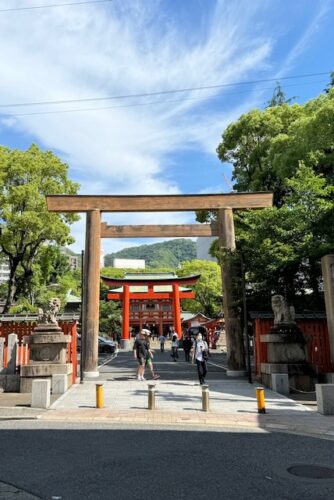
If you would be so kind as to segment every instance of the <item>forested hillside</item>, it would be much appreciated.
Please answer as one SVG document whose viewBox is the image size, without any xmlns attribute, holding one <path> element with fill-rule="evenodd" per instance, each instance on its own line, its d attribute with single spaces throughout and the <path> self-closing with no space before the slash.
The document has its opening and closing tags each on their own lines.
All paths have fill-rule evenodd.
<svg viewBox="0 0 334 500">
<path fill-rule="evenodd" d="M 177 267 L 182 261 L 196 259 L 196 245 L 194 241 L 187 239 L 177 239 L 168 241 L 160 243 L 140 245 L 136 247 L 126 248 L 122 250 L 105 256 L 105 267 L 112 266 L 114 258 L 144 259 L 146 263 L 146 267 L 155 268 L 163 268 L 161 267 L 173 268 Z"/>
</svg>

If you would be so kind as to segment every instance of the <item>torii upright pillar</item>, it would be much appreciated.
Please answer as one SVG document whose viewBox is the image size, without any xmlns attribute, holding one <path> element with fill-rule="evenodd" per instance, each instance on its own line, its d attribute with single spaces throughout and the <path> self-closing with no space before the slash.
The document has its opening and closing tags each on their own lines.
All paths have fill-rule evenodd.
<svg viewBox="0 0 334 500">
<path fill-rule="evenodd" d="M 182 339 L 182 332 L 181 317 L 180 296 L 179 286 L 176 282 L 172 287 L 173 289 L 173 300 L 174 322 L 174 327 L 179 339 Z"/>
<path fill-rule="evenodd" d="M 98 345 L 99 323 L 100 276 L 100 233 L 101 221 L 100 212 L 97 208 L 96 210 L 87 211 L 86 228 L 85 258 L 84 265 L 84 283 L 83 298 L 84 310 L 82 329 L 82 368 L 84 378 L 91 378 L 99 376 L 98 367 Z"/>
<path fill-rule="evenodd" d="M 130 344 L 130 289 L 129 285 L 124 284 L 123 287 L 123 305 L 122 328 L 122 347 L 124 348 L 128 348 Z"/>
<path fill-rule="evenodd" d="M 246 375 L 246 371 L 243 336 L 240 318 L 240 314 L 237 309 L 238 302 L 235 290 L 234 254 L 236 247 L 233 214 L 233 209 L 220 209 L 218 212 L 218 220 L 219 242 L 222 260 L 221 264 L 222 276 L 223 299 L 227 354 L 227 363 L 228 369 L 226 373 L 229 376 L 242 376 Z M 222 258 L 223 252 L 225 253 L 223 260 Z"/>
</svg>

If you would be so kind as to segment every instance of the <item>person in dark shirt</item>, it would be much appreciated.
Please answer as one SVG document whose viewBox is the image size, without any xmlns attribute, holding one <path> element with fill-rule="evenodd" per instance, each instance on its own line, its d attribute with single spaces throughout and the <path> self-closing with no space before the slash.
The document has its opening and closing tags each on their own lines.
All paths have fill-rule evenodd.
<svg viewBox="0 0 334 500">
<path fill-rule="evenodd" d="M 144 376 L 146 359 L 147 355 L 147 349 L 144 340 L 145 340 L 145 336 L 139 333 L 136 337 L 133 347 L 134 355 L 134 360 L 135 358 L 138 362 L 137 376 L 137 380 L 145 380 Z"/>
<path fill-rule="evenodd" d="M 187 335 L 183 341 L 183 348 L 185 356 L 185 360 L 186 362 L 190 362 L 190 353 L 192 346 L 192 342 L 190 336 L 191 335 Z"/>
</svg>

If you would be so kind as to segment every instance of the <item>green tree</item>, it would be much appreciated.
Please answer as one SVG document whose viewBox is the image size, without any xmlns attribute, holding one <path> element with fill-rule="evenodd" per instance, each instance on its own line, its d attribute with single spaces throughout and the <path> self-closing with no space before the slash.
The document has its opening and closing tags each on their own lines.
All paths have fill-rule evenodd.
<svg viewBox="0 0 334 500">
<path fill-rule="evenodd" d="M 293 98 L 291 98 L 287 99 L 284 91 L 280 83 L 276 81 L 276 86 L 274 90 L 273 94 L 271 98 L 267 103 L 267 107 L 280 106 L 284 104 L 289 103 L 291 102 Z"/>
<path fill-rule="evenodd" d="M 181 238 L 168 241 L 146 245 L 139 245 L 135 247 L 127 248 L 115 253 L 106 255 L 105 261 L 107 266 L 111 266 L 114 258 L 144 259 L 148 268 L 162 268 L 160 267 L 174 268 L 178 266 L 182 261 L 194 259 L 196 256 L 196 246 L 194 241 Z"/>
<path fill-rule="evenodd" d="M 67 178 L 68 166 L 57 158 L 52 152 L 40 150 L 36 145 L 32 145 L 27 151 L 12 150 L 0 146 L 0 217 L 2 228 L 0 239 L 0 253 L 9 261 L 10 273 L 5 309 L 6 312 L 16 299 L 26 291 L 27 283 L 31 282 L 34 272 L 34 264 L 43 245 L 55 243 L 62 246 L 73 242 L 70 232 L 69 224 L 79 219 L 76 214 L 61 214 L 48 212 L 45 196 L 49 194 L 76 194 L 79 186 Z"/>
<path fill-rule="evenodd" d="M 266 190 L 274 192 L 274 199 L 275 205 L 280 206 L 285 192 L 282 177 L 272 166 L 271 157 L 271 148 L 274 140 L 288 130 L 290 126 L 301 114 L 301 106 L 295 104 L 291 106 L 286 103 L 279 106 L 269 107 L 263 111 L 255 109 L 243 115 L 235 122 L 229 125 L 223 135 L 223 139 L 217 149 L 218 157 L 223 163 L 227 162 L 233 165 L 232 180 L 235 180 L 234 189 L 239 192 L 248 191 L 261 191 Z"/>
<path fill-rule="evenodd" d="M 295 292 L 300 294 L 312 292 L 312 300 L 316 301 L 319 287 L 320 274 L 319 257 L 334 249 L 334 197 L 333 193 L 334 175 L 334 88 L 326 93 L 302 105 L 282 105 L 261 110 L 252 110 L 227 128 L 217 151 L 220 159 L 224 162 L 228 161 L 233 164 L 233 177 L 236 191 L 255 191 L 272 190 L 274 194 L 274 208 L 255 212 L 251 211 L 236 215 L 236 235 L 238 248 L 243 251 L 249 279 L 254 289 L 263 296 L 272 292 L 285 293 L 290 299 Z M 213 214 L 201 213 L 198 217 L 202 222 Z"/>
<path fill-rule="evenodd" d="M 303 105 L 295 104 L 291 106 L 287 104 L 271 107 L 264 110 L 255 109 L 243 115 L 234 123 L 228 126 L 217 149 L 218 156 L 223 163 L 228 162 L 233 165 L 233 171 L 232 178 L 235 182 L 234 187 L 235 191 L 254 191 L 269 190 L 274 192 L 274 201 L 276 206 L 281 206 L 286 192 L 285 179 L 293 177 L 299 166 L 300 160 L 310 167 L 317 173 L 322 173 L 329 182 L 333 184 L 334 174 L 334 88 L 327 95 L 323 94 Z"/>
<path fill-rule="evenodd" d="M 109 335 L 116 332 L 120 331 L 121 327 L 122 319 L 122 312 L 120 304 L 113 301 L 102 300 L 100 303 L 100 317 L 99 326 L 100 332 L 105 333 Z"/>
<path fill-rule="evenodd" d="M 195 313 L 200 312 L 211 318 L 216 316 L 221 311 L 222 305 L 222 296 L 221 273 L 220 266 L 214 262 L 203 260 L 196 260 L 182 262 L 181 266 L 177 271 L 178 276 L 187 276 L 200 274 L 201 276 L 197 283 L 193 288 L 196 294 L 196 299 L 192 299 L 182 300 L 182 306 L 184 309 Z"/>
</svg>

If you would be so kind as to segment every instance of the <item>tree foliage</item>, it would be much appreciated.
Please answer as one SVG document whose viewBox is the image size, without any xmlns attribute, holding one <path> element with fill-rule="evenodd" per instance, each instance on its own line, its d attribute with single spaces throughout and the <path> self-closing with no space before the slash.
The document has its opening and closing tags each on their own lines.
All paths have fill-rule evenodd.
<svg viewBox="0 0 334 500">
<path fill-rule="evenodd" d="M 183 309 L 194 313 L 201 312 L 210 318 L 214 317 L 221 311 L 222 303 L 221 269 L 217 263 L 204 260 L 196 260 L 182 262 L 181 266 L 177 271 L 178 276 L 187 276 L 200 274 L 201 276 L 197 283 L 193 288 L 196 294 L 196 299 L 187 299 L 182 301 L 182 307 Z"/>
<path fill-rule="evenodd" d="M 252 110 L 227 127 L 217 151 L 222 162 L 232 163 L 235 191 L 274 191 L 274 208 L 255 211 L 246 211 L 236 215 L 236 230 L 237 246 L 243 253 L 246 265 L 248 280 L 252 283 L 253 289 L 263 296 L 275 292 L 286 294 L 291 300 L 294 293 L 307 294 L 315 304 L 318 298 L 320 271 L 320 257 L 334 249 L 334 88 L 303 105 L 282 103 L 262 110 Z M 202 213 L 197 217 L 202 221 L 208 219 L 208 213 Z"/>
<path fill-rule="evenodd" d="M 54 244 L 65 245 L 73 242 L 68 225 L 79 218 L 74 214 L 61 214 L 48 212 L 45 196 L 49 194 L 76 194 L 78 190 L 78 185 L 67 178 L 68 166 L 62 162 L 51 152 L 40 150 L 36 145 L 32 145 L 27 151 L 12 150 L 0 146 L 0 216 L 1 222 L 0 253 L 9 262 L 10 270 L 10 275 L 6 300 L 5 311 L 12 305 L 15 300 L 29 292 L 35 283 L 42 279 L 46 264 L 42 259 L 48 252 L 43 250 L 44 245 Z"/>
<path fill-rule="evenodd" d="M 114 258 L 145 259 L 146 267 L 151 268 L 176 268 L 182 261 L 194 259 L 196 256 L 196 246 L 194 241 L 187 239 L 175 239 L 159 243 L 144 245 L 139 245 L 135 247 L 127 248 L 111 254 L 106 255 L 105 262 L 107 266 L 112 266 Z"/>
</svg>

